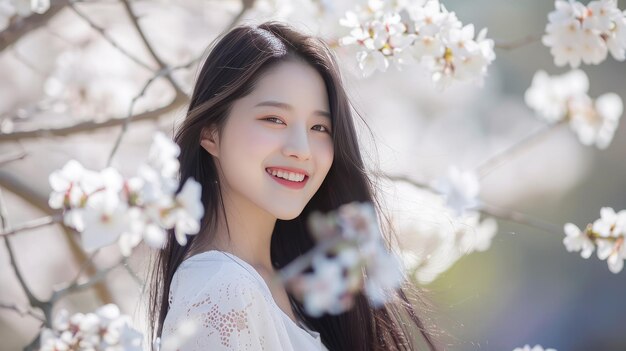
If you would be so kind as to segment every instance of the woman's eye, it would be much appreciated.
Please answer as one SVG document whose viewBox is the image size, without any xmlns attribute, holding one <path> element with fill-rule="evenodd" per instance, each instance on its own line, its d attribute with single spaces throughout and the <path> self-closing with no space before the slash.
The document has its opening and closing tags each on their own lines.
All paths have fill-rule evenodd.
<svg viewBox="0 0 626 351">
<path fill-rule="evenodd" d="M 262 119 L 264 120 L 273 121 L 273 123 L 278 124 L 282 124 L 283 122 L 279 118 L 275 117 L 270 117 Z M 274 121 L 279 121 L 277 122 Z"/>
<path fill-rule="evenodd" d="M 325 132 L 329 134 L 331 134 L 331 132 L 329 128 L 324 125 L 316 125 L 315 127 L 314 125 L 314 129 L 316 127 L 320 127 L 324 129 L 321 130 L 319 131 Z"/>
</svg>

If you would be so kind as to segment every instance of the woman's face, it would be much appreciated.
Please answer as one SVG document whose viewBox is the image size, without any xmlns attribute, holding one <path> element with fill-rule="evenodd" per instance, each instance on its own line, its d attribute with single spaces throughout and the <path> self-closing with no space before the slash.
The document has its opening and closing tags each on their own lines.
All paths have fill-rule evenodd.
<svg viewBox="0 0 626 351">
<path fill-rule="evenodd" d="M 288 220 L 297 217 L 320 186 L 330 169 L 333 159 L 332 129 L 326 86 L 321 76 L 309 64 L 293 61 L 285 61 L 271 68 L 259 80 L 254 90 L 248 95 L 234 102 L 221 136 L 210 136 L 204 131 L 201 145 L 213 155 L 217 166 L 221 171 L 220 179 L 222 192 L 238 204 L 253 204 L 279 219 Z"/>
</svg>

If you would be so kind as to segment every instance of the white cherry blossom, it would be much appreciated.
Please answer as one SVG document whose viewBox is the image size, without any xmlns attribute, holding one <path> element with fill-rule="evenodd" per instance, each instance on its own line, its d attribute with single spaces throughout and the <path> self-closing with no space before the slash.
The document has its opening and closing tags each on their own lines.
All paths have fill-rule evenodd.
<svg viewBox="0 0 626 351">
<path fill-rule="evenodd" d="M 372 305 L 377 306 L 385 303 L 402 281 L 403 275 L 399 259 L 384 246 L 375 209 L 372 204 L 354 202 L 342 205 L 338 209 L 325 214 L 314 211 L 307 220 L 309 228 L 319 245 L 324 245 L 331 241 L 332 246 L 322 249 L 318 246 L 314 250 L 311 266 L 315 272 L 286 277 L 287 283 L 297 296 L 301 297 L 308 314 L 318 316 L 324 313 L 337 314 L 346 310 L 352 305 L 355 293 L 362 289 Z M 284 270 L 282 275 L 285 280 Z"/>
<path fill-rule="evenodd" d="M 71 160 L 61 170 L 53 172 L 49 178 L 52 189 L 49 200 L 51 208 L 63 209 L 63 222 L 81 233 L 82 244 L 86 250 L 91 251 L 118 242 L 123 256 L 129 256 L 134 248 L 144 239 L 149 246 L 156 248 L 164 247 L 167 236 L 165 230 L 173 228 L 179 245 L 185 245 L 187 241 L 186 236 L 196 234 L 200 228 L 199 222 L 204 214 L 200 184 L 191 178 L 186 181 L 180 192 L 176 193 L 179 183 L 176 178 L 179 168 L 178 158 L 179 147 L 162 134 L 156 133 L 147 160 L 138 166 L 138 175 L 125 180 L 117 170 L 110 167 L 98 172 L 85 169 L 78 161 Z"/>
<path fill-rule="evenodd" d="M 524 96 L 526 104 L 537 112 L 540 117 L 550 123 L 554 123 L 562 120 L 567 117 L 569 110 L 569 104 L 572 100 L 586 95 L 589 88 L 589 80 L 586 74 L 580 70 L 573 70 L 562 75 L 556 76 L 551 76 L 541 69 L 534 74 L 531 85 L 526 91 Z"/>
<path fill-rule="evenodd" d="M 322 255 L 318 255 L 313 258 L 312 266 L 315 272 L 303 276 L 298 284 L 301 284 L 300 288 L 304 291 L 303 298 L 304 307 L 309 315 L 317 318 L 326 312 L 341 312 L 340 306 L 336 306 L 341 302 L 341 296 L 346 293 L 346 287 L 343 281 L 343 268 L 333 259 L 329 259 Z"/>
<path fill-rule="evenodd" d="M 607 93 L 597 98 L 594 104 L 590 98 L 580 98 L 571 102 L 571 120 L 570 125 L 584 145 L 595 145 L 600 149 L 604 149 L 609 146 L 617 129 L 623 110 L 623 106 L 621 98 L 617 95 L 613 93 Z"/>
<path fill-rule="evenodd" d="M 465 81 L 475 80 L 482 83 L 487 67 L 495 58 L 492 39 L 486 39 L 486 30 L 482 30 L 475 39 L 473 24 L 463 26 L 454 13 L 448 11 L 436 0 L 429 0 L 420 2 L 386 2 L 383 6 L 369 4 L 367 8 L 348 12 L 338 23 L 350 29 L 349 34 L 339 40 L 340 45 L 357 45 L 362 50 L 356 53 L 358 65 L 365 77 L 372 75 L 376 71 L 386 71 L 392 62 L 399 70 L 404 65 L 419 63 L 431 71 L 433 81 L 443 88 L 454 80 Z"/>
<path fill-rule="evenodd" d="M 566 223 L 564 229 L 566 236 L 563 240 L 563 244 L 564 244 L 568 252 L 580 252 L 582 257 L 586 259 L 589 258 L 595 249 L 595 246 L 593 242 L 584 231 L 582 231 L 575 225 L 571 223 Z"/>
<path fill-rule="evenodd" d="M 128 230 L 130 225 L 127 213 L 128 205 L 120 201 L 119 197 L 115 194 L 101 192 L 90 196 L 83 213 L 84 223 L 84 229 L 81 234 L 82 245 L 85 249 L 90 252 L 102 247 L 112 244 L 117 241 L 120 235 Z"/>
<path fill-rule="evenodd" d="M 463 171 L 451 165 L 446 176 L 434 181 L 432 187 L 444 197 L 447 206 L 453 210 L 454 214 L 461 216 L 468 210 L 473 209 L 479 206 L 480 202 L 478 198 L 480 187 L 477 175 L 472 171 Z"/>
<path fill-rule="evenodd" d="M 154 133 L 153 142 L 149 151 L 147 163 L 164 177 L 171 178 L 175 177 L 179 169 L 179 163 L 177 158 L 180 153 L 180 149 L 178 145 L 174 143 L 162 132 Z"/>
<path fill-rule="evenodd" d="M 163 220 L 168 229 L 174 226 L 176 239 L 180 245 L 185 245 L 187 241 L 186 235 L 197 234 L 200 228 L 199 222 L 204 212 L 204 209 L 201 200 L 201 187 L 199 183 L 192 178 L 188 178 L 182 189 L 176 196 L 176 205 L 173 209 L 169 210 L 167 214 Z"/>
<path fill-rule="evenodd" d="M 43 328 L 40 338 L 40 350 L 53 351 L 63 350 L 98 351 L 111 351 L 116 350 L 123 351 L 141 351 L 143 335 L 136 329 L 132 327 L 131 318 L 127 315 L 122 315 L 116 305 L 108 304 L 99 308 L 93 313 L 77 313 L 71 316 L 66 310 L 61 310 L 55 318 L 52 328 Z"/>
<path fill-rule="evenodd" d="M 558 76 L 550 76 L 543 71 L 536 72 L 533 78 L 531 86 L 525 93 L 525 101 L 528 106 L 535 110 L 539 117 L 550 123 L 554 123 L 562 121 L 568 121 L 571 128 L 576 134 L 583 145 L 594 145 L 600 149 L 604 149 L 609 146 L 616 131 L 623 111 L 623 104 L 621 98 L 613 93 L 606 93 L 594 100 L 586 94 L 589 88 L 589 81 L 585 73 L 580 70 L 573 70 L 565 74 Z"/>
<path fill-rule="evenodd" d="M 626 210 L 622 210 L 616 213 L 612 207 L 603 207 L 601 210 L 601 217 L 587 226 L 586 230 L 582 232 L 574 225 L 570 223 L 565 225 L 565 231 L 568 236 L 564 239 L 564 243 L 568 251 L 577 251 L 582 250 L 581 254 L 584 258 L 588 258 L 596 247 L 597 249 L 597 257 L 601 260 L 606 260 L 610 271 L 616 274 L 620 272 L 623 268 L 626 257 L 626 245 L 624 242 L 626 239 Z"/>
<path fill-rule="evenodd" d="M 578 67 L 581 63 L 597 65 L 605 60 L 609 52 L 617 60 L 623 61 L 625 59 L 626 37 L 624 30 L 626 26 L 626 15 L 618 9 L 616 0 L 606 0 L 592 1 L 586 6 L 577 1 L 571 0 L 567 1 L 557 0 L 555 4 L 555 10 L 548 15 L 549 22 L 546 26 L 546 33 L 542 39 L 543 44 L 549 47 L 557 66 L 569 65 L 573 68 Z"/>
<path fill-rule="evenodd" d="M 536 345 L 533 347 L 527 344 L 526 346 L 516 348 L 512 351 L 557 351 L 556 349 L 550 348 L 545 348 L 545 349 L 540 345 Z"/>
</svg>

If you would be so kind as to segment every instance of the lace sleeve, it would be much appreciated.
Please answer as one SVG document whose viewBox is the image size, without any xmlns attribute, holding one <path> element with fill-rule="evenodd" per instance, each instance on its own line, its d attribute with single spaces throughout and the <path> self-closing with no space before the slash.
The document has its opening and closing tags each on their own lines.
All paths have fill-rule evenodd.
<svg viewBox="0 0 626 351">
<path fill-rule="evenodd" d="M 164 336 L 167 328 L 170 333 L 175 333 L 178 323 L 190 320 L 194 321 L 197 327 L 196 333 L 186 341 L 179 351 L 212 350 L 293 350 L 285 327 L 280 317 L 271 307 L 265 295 L 256 283 L 245 276 L 237 275 L 220 274 L 219 279 L 211 279 L 202 289 L 193 291 L 189 299 L 184 296 L 175 296 L 169 314 L 173 313 L 170 320 L 164 328 Z"/>
</svg>

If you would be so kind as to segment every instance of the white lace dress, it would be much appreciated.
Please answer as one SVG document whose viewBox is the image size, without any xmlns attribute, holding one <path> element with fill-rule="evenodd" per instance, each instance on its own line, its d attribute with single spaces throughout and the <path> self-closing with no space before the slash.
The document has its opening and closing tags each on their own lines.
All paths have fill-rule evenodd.
<svg viewBox="0 0 626 351">
<path fill-rule="evenodd" d="M 212 250 L 192 256 L 181 263 L 174 275 L 171 284 L 169 299 L 170 308 L 165 319 L 161 339 L 161 345 L 165 344 L 168 338 L 177 335 L 177 326 L 187 320 L 194 320 L 198 328 L 191 338 L 186 341 L 180 351 L 203 350 L 285 350 L 291 351 L 326 350 L 318 333 L 297 324 L 277 306 L 266 283 L 260 275 L 251 265 L 234 255 L 225 252 Z"/>
</svg>

